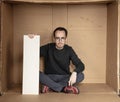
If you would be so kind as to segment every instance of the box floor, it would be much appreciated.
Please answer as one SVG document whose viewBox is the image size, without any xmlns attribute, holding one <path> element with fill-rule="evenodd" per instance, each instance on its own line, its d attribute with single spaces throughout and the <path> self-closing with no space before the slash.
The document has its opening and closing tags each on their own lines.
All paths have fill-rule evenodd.
<svg viewBox="0 0 120 102">
<path fill-rule="evenodd" d="M 120 98 L 114 90 L 107 85 L 105 84 L 80 84 L 80 94 L 78 95 L 71 94 L 59 93 L 52 92 L 50 93 L 41 94 L 41 93 L 38 95 L 23 95 L 21 94 L 21 90 L 20 88 L 16 88 L 9 90 L 5 93 L 4 94 L 4 95 L 0 97 L 0 102 L 15 102 L 13 101 L 20 102 L 120 102 Z"/>
</svg>

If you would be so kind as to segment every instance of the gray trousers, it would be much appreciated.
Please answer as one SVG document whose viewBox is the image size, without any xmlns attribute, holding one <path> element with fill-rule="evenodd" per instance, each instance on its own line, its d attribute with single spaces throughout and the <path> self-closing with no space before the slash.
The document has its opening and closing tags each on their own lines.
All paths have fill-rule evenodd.
<svg viewBox="0 0 120 102">
<path fill-rule="evenodd" d="M 39 80 L 40 78 L 40 83 L 47 86 L 53 90 L 59 92 L 66 86 L 68 86 L 68 82 L 70 77 L 70 75 L 63 75 L 49 74 L 47 75 L 42 72 L 40 72 L 40 76 Z M 77 76 L 76 83 L 74 84 L 81 82 L 84 78 L 84 74 L 82 73 L 78 73 Z"/>
</svg>

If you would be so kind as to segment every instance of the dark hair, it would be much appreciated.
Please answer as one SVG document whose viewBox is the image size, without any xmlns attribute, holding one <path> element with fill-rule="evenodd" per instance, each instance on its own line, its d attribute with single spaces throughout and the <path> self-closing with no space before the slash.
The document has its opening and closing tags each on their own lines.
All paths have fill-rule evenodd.
<svg viewBox="0 0 120 102">
<path fill-rule="evenodd" d="M 67 36 L 68 32 L 66 28 L 62 27 L 57 27 L 53 32 L 53 36 L 55 37 L 56 30 L 57 31 L 64 31 L 67 38 Z"/>
</svg>

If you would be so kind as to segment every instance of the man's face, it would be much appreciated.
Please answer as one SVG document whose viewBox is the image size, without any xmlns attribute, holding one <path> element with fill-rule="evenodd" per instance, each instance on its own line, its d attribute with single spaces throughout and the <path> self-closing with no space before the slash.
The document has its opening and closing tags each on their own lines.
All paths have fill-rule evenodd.
<svg viewBox="0 0 120 102">
<path fill-rule="evenodd" d="M 59 31 L 59 30 L 55 32 L 55 38 L 56 48 L 58 49 L 62 49 L 64 47 L 66 40 L 66 36 L 64 31 Z"/>
</svg>

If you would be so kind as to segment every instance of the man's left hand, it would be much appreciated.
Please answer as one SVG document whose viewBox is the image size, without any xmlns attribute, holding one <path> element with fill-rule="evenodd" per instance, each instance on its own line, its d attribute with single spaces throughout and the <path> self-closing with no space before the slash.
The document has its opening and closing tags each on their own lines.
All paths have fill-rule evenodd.
<svg viewBox="0 0 120 102">
<path fill-rule="evenodd" d="M 72 72 L 72 73 L 68 82 L 69 86 L 72 86 L 75 82 L 76 84 L 77 73 L 78 72 Z"/>
</svg>

